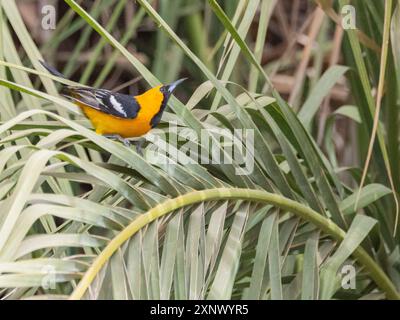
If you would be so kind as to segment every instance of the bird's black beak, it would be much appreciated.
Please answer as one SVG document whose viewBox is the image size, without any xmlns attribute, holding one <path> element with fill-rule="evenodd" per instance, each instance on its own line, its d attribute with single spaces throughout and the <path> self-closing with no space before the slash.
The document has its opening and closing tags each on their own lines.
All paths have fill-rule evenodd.
<svg viewBox="0 0 400 320">
<path fill-rule="evenodd" d="M 183 78 L 181 79 L 180 79 L 176 81 L 165 86 L 166 87 L 169 94 L 172 94 L 173 92 L 179 84 L 180 84 L 184 81 L 188 79 L 187 78 Z"/>
</svg>

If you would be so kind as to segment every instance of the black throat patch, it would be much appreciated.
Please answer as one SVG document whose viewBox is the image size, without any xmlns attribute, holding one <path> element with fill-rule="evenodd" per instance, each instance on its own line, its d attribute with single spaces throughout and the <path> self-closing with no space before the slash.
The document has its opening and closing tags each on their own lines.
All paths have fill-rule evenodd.
<svg viewBox="0 0 400 320">
<path fill-rule="evenodd" d="M 167 104 L 169 97 L 170 96 L 165 93 L 163 93 L 163 100 L 160 107 L 159 111 L 153 116 L 150 122 L 150 124 L 152 128 L 156 127 L 159 123 L 162 117 L 162 115 L 167 105 Z"/>
</svg>

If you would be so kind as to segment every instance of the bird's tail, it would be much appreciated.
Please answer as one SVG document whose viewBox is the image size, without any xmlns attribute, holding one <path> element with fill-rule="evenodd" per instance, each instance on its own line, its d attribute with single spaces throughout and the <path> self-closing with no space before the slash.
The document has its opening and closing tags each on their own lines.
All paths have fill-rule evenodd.
<svg viewBox="0 0 400 320">
<path fill-rule="evenodd" d="M 41 61 L 39 59 L 39 61 L 45 69 L 51 73 L 51 74 L 65 79 L 67 78 L 53 67 L 46 63 L 47 62 Z"/>
<path fill-rule="evenodd" d="M 39 61 L 44 68 L 51 74 L 61 78 L 66 79 L 66 77 L 53 67 L 46 63 L 46 62 L 39 60 Z M 66 97 L 70 98 L 71 96 L 70 91 L 71 93 L 71 87 L 67 85 L 63 84 L 61 84 L 60 94 Z"/>
</svg>

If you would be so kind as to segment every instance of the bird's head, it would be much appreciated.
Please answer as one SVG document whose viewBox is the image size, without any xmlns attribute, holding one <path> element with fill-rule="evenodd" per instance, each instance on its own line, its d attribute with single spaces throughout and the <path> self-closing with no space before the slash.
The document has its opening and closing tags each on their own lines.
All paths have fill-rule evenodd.
<svg viewBox="0 0 400 320">
<path fill-rule="evenodd" d="M 148 109 L 149 107 L 156 108 L 157 112 L 161 110 L 160 117 L 162 112 L 165 108 L 169 99 L 176 88 L 182 82 L 188 78 L 183 78 L 169 84 L 156 86 L 140 95 L 134 97 L 141 107 Z"/>
<path fill-rule="evenodd" d="M 160 89 L 160 90 L 164 96 L 164 102 L 167 102 L 170 97 L 178 85 L 180 84 L 188 78 L 183 78 L 169 84 L 161 86 Z"/>
</svg>

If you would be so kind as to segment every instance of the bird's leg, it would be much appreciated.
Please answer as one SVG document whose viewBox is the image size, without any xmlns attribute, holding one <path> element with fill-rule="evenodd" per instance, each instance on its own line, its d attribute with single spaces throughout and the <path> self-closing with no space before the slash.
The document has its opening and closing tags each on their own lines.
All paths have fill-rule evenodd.
<svg viewBox="0 0 400 320">
<path fill-rule="evenodd" d="M 130 147 L 131 145 L 129 140 L 121 137 L 120 135 L 116 134 L 113 134 L 109 135 L 102 135 L 107 138 L 115 139 L 123 143 L 126 147 Z"/>
<path fill-rule="evenodd" d="M 109 134 L 107 135 L 102 135 L 105 137 L 111 139 L 115 139 L 121 142 L 127 147 L 129 148 L 131 145 L 130 141 L 129 140 L 124 138 L 117 134 Z M 143 156 L 142 147 L 145 142 L 145 139 L 142 138 L 132 143 L 135 145 L 137 153 Z"/>
<path fill-rule="evenodd" d="M 143 156 L 142 147 L 145 142 L 145 139 L 141 138 L 143 139 L 140 139 L 134 142 L 134 145 L 135 143 L 137 153 L 141 155 L 142 156 Z"/>
<path fill-rule="evenodd" d="M 127 139 L 125 139 L 121 137 L 122 138 L 118 140 L 121 141 L 125 146 L 129 148 L 131 145 L 130 141 Z"/>
</svg>

